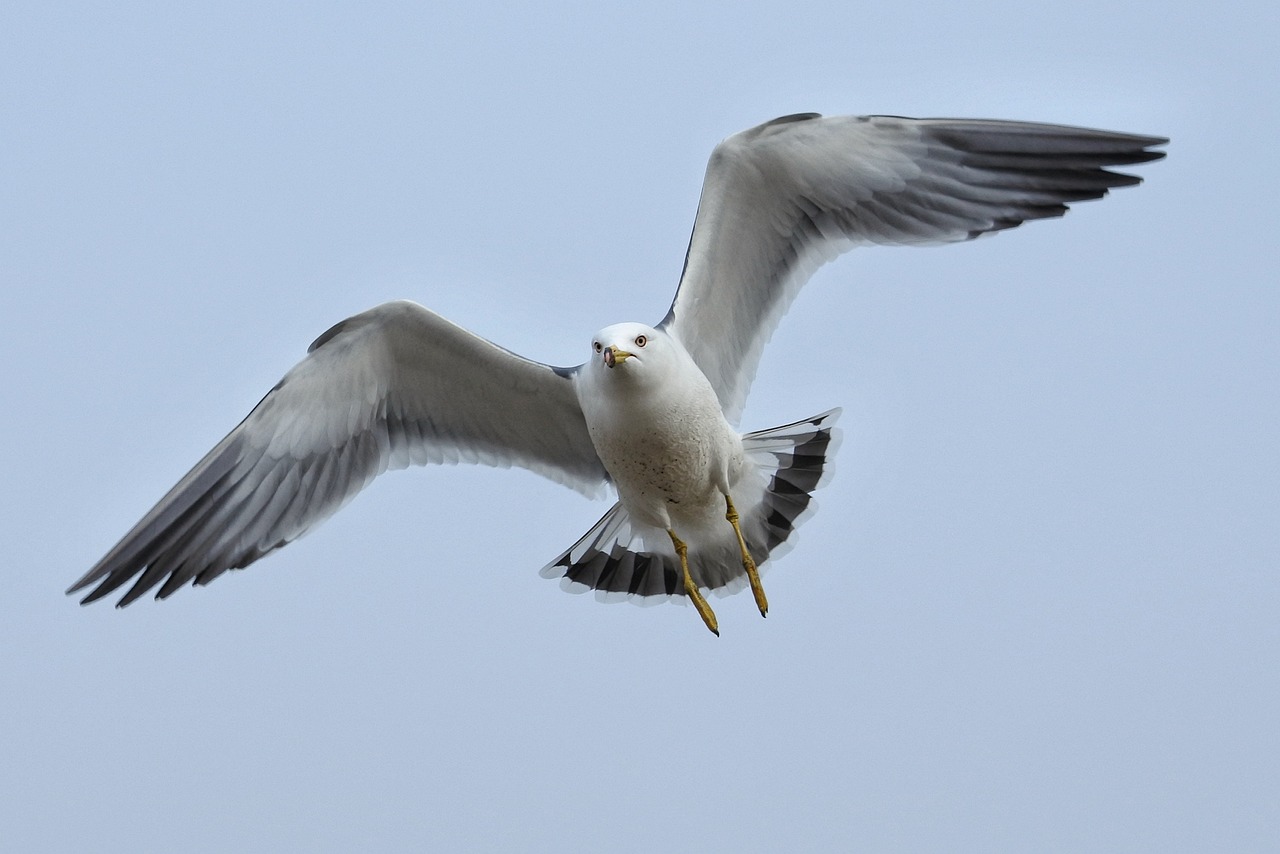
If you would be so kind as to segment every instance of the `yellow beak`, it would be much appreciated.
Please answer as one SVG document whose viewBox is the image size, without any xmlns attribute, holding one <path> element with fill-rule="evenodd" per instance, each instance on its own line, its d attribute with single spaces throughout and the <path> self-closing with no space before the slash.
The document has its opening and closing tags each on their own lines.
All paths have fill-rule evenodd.
<svg viewBox="0 0 1280 854">
<path fill-rule="evenodd" d="M 616 364 L 623 362 L 634 354 L 611 346 L 605 348 L 603 352 L 604 363 L 610 368 L 614 368 Z"/>
</svg>

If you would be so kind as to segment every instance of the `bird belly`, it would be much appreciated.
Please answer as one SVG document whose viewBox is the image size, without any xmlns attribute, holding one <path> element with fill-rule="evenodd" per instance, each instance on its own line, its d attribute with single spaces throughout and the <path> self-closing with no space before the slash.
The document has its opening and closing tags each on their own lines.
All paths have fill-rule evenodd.
<svg viewBox="0 0 1280 854">
<path fill-rule="evenodd" d="M 638 522 L 664 529 L 704 523 L 712 512 L 724 513 L 723 491 L 729 488 L 742 466 L 743 456 L 740 439 L 715 411 L 715 420 L 676 405 L 657 415 L 648 410 L 643 417 L 611 419 L 607 425 L 592 426 L 591 433 L 598 452 L 617 489 L 620 500 Z"/>
</svg>

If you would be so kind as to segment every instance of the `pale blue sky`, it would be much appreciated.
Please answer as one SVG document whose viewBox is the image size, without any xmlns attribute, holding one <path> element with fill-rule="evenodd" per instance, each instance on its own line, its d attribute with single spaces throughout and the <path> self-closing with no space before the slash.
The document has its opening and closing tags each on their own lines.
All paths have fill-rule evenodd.
<svg viewBox="0 0 1280 854">
<path fill-rule="evenodd" d="M 224 4 L 196 13 L 160 3 L 8 3 L 0 14 L 0 358 L 7 369 L 3 430 L 7 601 L 0 630 L 0 833 L 12 851 L 532 850 L 537 851 L 1264 851 L 1280 845 L 1280 533 L 1280 304 L 1275 271 L 1280 14 L 1273 3 L 645 4 L 623 12 L 598 5 Z M 792 552 L 766 574 L 771 616 L 761 621 L 747 595 L 715 600 L 723 637 L 712 638 L 690 608 L 605 605 L 564 593 L 536 573 L 606 509 L 526 472 L 443 467 L 388 475 L 312 535 L 245 571 L 160 603 L 82 608 L 61 594 L 338 319 L 391 298 L 411 298 L 519 353 L 558 365 L 582 362 L 592 332 L 611 321 L 660 319 L 675 287 L 708 153 L 720 138 L 773 116 L 803 110 L 1034 119 L 1172 136 L 1169 160 L 1140 168 L 1148 182 L 1050 221 L 959 247 L 857 251 L 816 276 L 767 349 L 742 425 L 754 430 L 843 405 L 845 437 L 834 478 Z"/>
</svg>

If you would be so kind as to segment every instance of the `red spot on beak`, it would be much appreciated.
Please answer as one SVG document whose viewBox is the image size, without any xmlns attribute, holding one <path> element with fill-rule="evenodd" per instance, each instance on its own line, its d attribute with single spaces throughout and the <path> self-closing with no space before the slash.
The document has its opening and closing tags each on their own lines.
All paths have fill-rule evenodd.
<svg viewBox="0 0 1280 854">
<path fill-rule="evenodd" d="M 603 360 L 608 367 L 612 368 L 621 363 L 632 356 L 633 354 L 615 347 L 610 346 L 605 348 L 603 352 Z"/>
</svg>

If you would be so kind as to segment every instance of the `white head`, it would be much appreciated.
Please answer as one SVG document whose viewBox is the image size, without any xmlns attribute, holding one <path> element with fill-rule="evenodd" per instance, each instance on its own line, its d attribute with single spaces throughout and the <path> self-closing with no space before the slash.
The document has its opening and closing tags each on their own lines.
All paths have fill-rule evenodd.
<svg viewBox="0 0 1280 854">
<path fill-rule="evenodd" d="M 656 382 L 680 369 L 681 363 L 688 358 L 678 343 L 663 331 L 634 321 L 609 326 L 596 333 L 592 340 L 592 357 L 589 368 L 611 383 L 625 379 L 632 382 Z"/>
<path fill-rule="evenodd" d="M 680 341 L 664 330 L 639 323 L 632 322 L 610 325 L 596 333 L 591 342 L 592 355 L 576 378 L 581 385 L 578 396 L 589 426 L 602 423 L 620 413 L 635 414 L 636 410 L 672 412 L 702 412 L 706 417 L 720 419 L 720 404 L 711 385 Z"/>
</svg>

